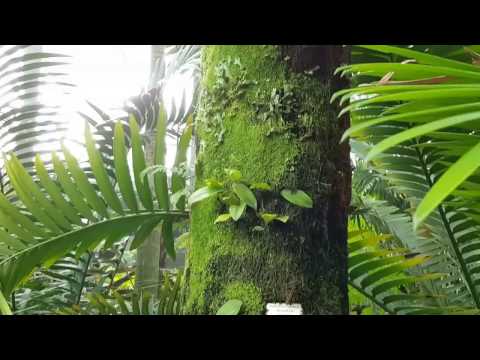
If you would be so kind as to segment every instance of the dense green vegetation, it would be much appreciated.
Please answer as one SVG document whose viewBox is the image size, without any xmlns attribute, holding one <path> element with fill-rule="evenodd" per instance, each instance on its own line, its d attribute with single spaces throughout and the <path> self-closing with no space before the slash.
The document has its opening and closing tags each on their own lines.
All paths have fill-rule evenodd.
<svg viewBox="0 0 480 360">
<path fill-rule="evenodd" d="M 296 241 L 302 234 L 316 234 L 314 217 L 328 211 L 327 200 L 335 194 L 333 171 L 324 171 L 323 163 L 331 164 L 342 143 L 350 142 L 353 170 L 348 221 L 348 277 L 349 313 L 355 315 L 476 314 L 480 312 L 480 191 L 478 129 L 480 114 L 480 45 L 358 45 L 347 48 L 351 59 L 319 80 L 313 72 L 295 73 L 277 46 L 213 46 L 204 48 L 201 62 L 199 46 L 177 46 L 170 49 L 176 58 L 169 66 L 155 66 L 149 91 L 131 99 L 123 117 L 115 120 L 92 103 L 96 118 L 81 114 L 85 118 L 84 147 L 86 158 L 82 159 L 57 137 L 57 130 L 69 125 L 56 108 L 33 101 L 45 86 L 70 87 L 56 70 L 65 60 L 63 55 L 28 51 L 28 45 L 0 47 L 0 109 L 0 314 L 93 314 L 176 315 L 195 314 L 265 314 L 265 302 L 301 302 L 308 313 L 342 313 L 339 285 L 311 263 L 299 266 L 299 260 L 312 259 L 311 247 Z M 170 262 L 186 252 L 185 262 L 160 270 L 158 282 L 150 293 L 136 283 L 137 250 L 157 230 Z M 163 84 L 173 73 L 190 71 L 196 80 L 200 75 L 200 61 L 203 68 L 200 99 L 167 112 L 162 103 Z M 165 166 L 167 136 L 176 139 L 174 169 Z M 32 151 L 46 133 L 54 139 L 49 151 Z M 195 178 L 190 160 L 192 144 L 197 153 Z M 331 85 L 343 77 L 351 84 L 340 89 Z M 345 133 L 338 123 L 350 118 L 350 127 Z M 147 146 L 154 150 L 153 163 L 148 163 Z M 325 262 L 340 265 L 324 250 Z M 329 216 L 318 222 L 328 229 Z"/>
</svg>

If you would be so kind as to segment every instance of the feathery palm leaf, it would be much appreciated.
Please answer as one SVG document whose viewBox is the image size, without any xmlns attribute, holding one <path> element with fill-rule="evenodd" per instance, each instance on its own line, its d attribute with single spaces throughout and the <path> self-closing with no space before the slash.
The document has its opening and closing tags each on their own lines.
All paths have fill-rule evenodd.
<svg viewBox="0 0 480 360">
<path fill-rule="evenodd" d="M 50 149 L 60 146 L 57 138 L 68 128 L 65 118 L 59 116 L 61 110 L 59 106 L 48 105 L 42 102 L 40 96 L 45 90 L 54 88 L 64 93 L 73 86 L 65 80 L 66 74 L 57 69 L 67 64 L 65 55 L 44 52 L 40 51 L 33 45 L 20 45 L 12 46 L 2 45 L 0 49 L 0 148 L 5 152 L 14 152 L 23 164 L 30 170 L 35 153 L 42 153 L 46 151 L 34 149 L 41 137 L 44 144 L 50 144 Z M 10 181 L 3 168 L 3 159 L 0 159 L 0 190 L 5 194 L 10 194 L 12 190 Z"/>
<path fill-rule="evenodd" d="M 89 164 L 96 182 L 92 183 L 67 148 L 63 147 L 63 162 L 56 153 L 52 156 L 55 179 L 48 173 L 44 162 L 37 155 L 36 162 L 36 175 L 31 177 L 15 155 L 10 154 L 5 161 L 7 171 L 20 201 L 13 204 L 0 194 L 1 227 L 0 232 L 1 239 L 0 248 L 4 255 L 0 262 L 0 278 L 1 290 L 6 297 L 40 264 L 50 265 L 74 249 L 78 257 L 88 250 L 95 249 L 103 240 L 107 248 L 117 241 L 132 233 L 136 233 L 135 243 L 140 244 L 158 223 L 175 221 L 185 215 L 184 209 L 175 209 L 164 206 L 169 196 L 168 187 L 162 186 L 162 191 L 151 191 L 149 180 L 141 175 L 145 168 L 145 160 L 138 125 L 133 116 L 130 120 L 130 127 L 132 135 L 132 153 L 133 179 L 128 165 L 123 126 L 118 122 L 115 129 L 114 146 L 114 160 L 116 181 L 119 190 L 115 189 L 107 174 L 104 160 L 96 145 L 89 126 L 86 126 L 85 140 L 89 158 Z M 157 132 L 164 133 L 165 122 L 160 121 Z M 160 155 L 165 150 L 158 141 L 157 151 Z M 158 180 L 155 184 L 157 190 L 161 184 Z M 173 243 L 166 248 L 173 249 Z M 169 255 L 174 256 L 172 249 Z"/>
<path fill-rule="evenodd" d="M 479 291 L 480 280 L 478 276 L 480 243 L 477 210 L 475 203 L 478 180 L 475 154 L 478 147 L 475 120 L 479 117 L 478 97 L 480 67 L 457 60 L 461 52 L 454 51 L 456 59 L 434 55 L 399 47 L 385 46 L 361 46 L 357 49 L 366 49 L 368 53 L 375 52 L 384 56 L 395 55 L 399 63 L 377 62 L 347 66 L 339 69 L 345 73 L 355 74 L 363 79 L 374 77 L 383 79 L 379 82 L 336 93 L 335 99 L 341 97 L 342 103 L 349 102 L 342 113 L 351 112 L 352 125 L 343 138 L 353 137 L 369 145 L 367 158 L 378 172 L 385 174 L 395 189 L 405 195 L 407 200 L 415 211 L 414 222 L 423 240 L 418 242 L 418 251 L 431 257 L 429 271 L 449 274 L 437 283 L 448 297 L 450 303 L 480 308 Z M 469 54 L 464 51 L 462 60 Z"/>
</svg>

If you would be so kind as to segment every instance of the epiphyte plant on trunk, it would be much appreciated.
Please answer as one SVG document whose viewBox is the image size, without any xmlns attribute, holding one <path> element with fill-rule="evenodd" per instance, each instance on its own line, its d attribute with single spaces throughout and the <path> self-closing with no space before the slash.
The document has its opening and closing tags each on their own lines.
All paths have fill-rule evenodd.
<svg viewBox="0 0 480 360">
<path fill-rule="evenodd" d="M 215 224 L 222 223 L 232 220 L 236 222 L 246 215 L 247 206 L 254 211 L 258 218 L 262 219 L 265 227 L 273 221 L 278 221 L 284 223 L 288 222 L 290 216 L 268 212 L 261 208 L 262 204 L 259 205 L 255 192 L 272 192 L 272 187 L 266 183 L 250 183 L 245 180 L 239 170 L 233 169 L 225 169 L 227 176 L 227 181 L 223 182 L 215 179 L 209 179 L 205 180 L 206 186 L 195 191 L 189 198 L 189 205 L 191 206 L 200 201 L 213 197 L 217 198 L 223 205 L 228 206 L 228 213 L 220 214 L 214 222 Z M 313 208 L 313 200 L 304 192 L 300 190 L 291 190 L 285 189 L 281 191 L 281 196 L 286 200 L 295 205 L 305 208 Z M 258 225 L 252 228 L 255 231 L 263 231 L 264 227 Z"/>
</svg>

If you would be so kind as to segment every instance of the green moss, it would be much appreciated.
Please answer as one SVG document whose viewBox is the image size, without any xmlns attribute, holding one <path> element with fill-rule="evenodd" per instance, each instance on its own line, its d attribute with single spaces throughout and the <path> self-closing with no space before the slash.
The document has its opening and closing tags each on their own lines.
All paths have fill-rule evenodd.
<svg viewBox="0 0 480 360">
<path fill-rule="evenodd" d="M 241 314 L 250 315 L 255 315 L 264 314 L 265 308 L 262 297 L 261 290 L 252 283 L 248 282 L 244 283 L 238 282 L 233 282 L 225 287 L 224 293 L 224 297 L 226 301 L 236 299 L 241 300 L 243 304 L 242 307 Z"/>
<path fill-rule="evenodd" d="M 203 51 L 204 71 L 202 100 L 196 122 L 196 129 L 201 141 L 197 165 L 197 187 L 203 186 L 206 179 L 213 178 L 221 180 L 225 178 L 225 167 L 239 170 L 247 182 L 264 182 L 270 184 L 276 193 L 285 188 L 299 188 L 314 196 L 314 202 L 327 203 L 322 194 L 329 194 L 328 158 L 335 150 L 339 140 L 331 134 L 335 132 L 335 115 L 328 112 L 328 88 L 305 75 L 292 74 L 287 68 L 278 46 L 210 46 Z M 237 294 L 246 304 L 247 313 L 257 313 L 268 302 L 302 301 L 309 313 L 339 313 L 338 288 L 329 284 L 337 275 L 331 259 L 321 264 L 325 277 L 325 284 L 318 284 L 317 269 L 306 276 L 308 268 L 316 268 L 318 264 L 302 260 L 311 242 L 322 241 L 303 231 L 311 227 L 322 233 L 327 233 L 322 224 L 315 224 L 316 215 L 267 195 L 258 200 L 267 211 L 291 216 L 288 224 L 272 223 L 265 232 L 255 233 L 251 231 L 258 220 L 253 216 L 248 216 L 237 223 L 215 225 L 214 222 L 220 211 L 220 203 L 212 199 L 196 204 L 192 210 L 192 245 L 190 252 L 191 273 L 187 308 L 190 313 L 214 314 L 223 301 Z M 231 68 L 229 80 L 218 82 L 218 64 L 228 64 Z M 247 84 L 239 93 L 235 80 Z M 318 252 L 318 261 L 323 261 L 321 249 L 312 249 Z M 300 293 L 312 298 L 308 301 L 298 297 Z M 325 211 L 318 208 L 318 219 Z M 272 107 L 278 93 L 279 102 Z"/>
</svg>

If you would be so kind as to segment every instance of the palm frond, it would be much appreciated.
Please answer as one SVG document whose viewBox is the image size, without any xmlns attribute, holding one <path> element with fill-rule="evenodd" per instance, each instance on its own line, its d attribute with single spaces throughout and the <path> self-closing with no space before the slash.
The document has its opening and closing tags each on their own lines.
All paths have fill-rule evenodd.
<svg viewBox="0 0 480 360">
<path fill-rule="evenodd" d="M 381 235 L 368 231 L 354 231 L 349 234 L 349 285 L 387 314 L 398 315 L 450 314 L 460 311 L 467 311 L 475 312 L 475 310 L 459 306 L 439 306 L 436 297 L 430 293 L 414 288 L 424 282 L 428 282 L 442 278 L 444 274 L 426 273 L 418 270 L 430 259 L 418 253 L 412 253 L 406 249 L 396 247 L 389 249 L 381 244 L 387 240 L 389 236 Z"/>
<path fill-rule="evenodd" d="M 160 294 L 158 301 L 155 301 L 149 292 L 140 293 L 133 291 L 128 294 L 122 294 L 116 291 L 110 296 L 105 296 L 98 292 L 93 292 L 86 295 L 89 301 L 85 306 L 75 306 L 63 308 L 59 312 L 60 314 L 69 315 L 73 314 L 78 315 L 171 315 L 181 315 L 183 312 L 183 304 L 180 296 L 180 290 L 184 285 L 182 273 L 178 272 L 172 276 L 165 274 L 163 283 L 159 290 Z"/>
<path fill-rule="evenodd" d="M 61 110 L 60 106 L 49 105 L 43 102 L 41 95 L 47 90 L 52 88 L 65 94 L 74 86 L 67 81 L 65 72 L 61 72 L 62 66 L 67 64 L 68 56 L 59 54 L 43 52 L 32 45 L 17 45 L 15 46 L 3 46 L 0 50 L 0 148 L 5 152 L 13 152 L 24 165 L 30 169 L 32 164 L 32 159 L 36 153 L 44 153 L 44 150 L 35 148 L 41 138 L 43 143 L 49 144 L 50 150 L 59 146 L 59 135 L 69 129 L 65 118 L 61 116 Z M 9 178 L 4 171 L 0 171 L 0 186 L 3 193 L 9 195 L 12 190 Z M 0 168 L 3 168 L 3 159 L 0 159 Z"/>
<path fill-rule="evenodd" d="M 54 176 L 46 170 L 46 166 L 39 156 L 36 157 L 36 172 L 34 176 L 30 175 L 14 154 L 7 155 L 5 163 L 7 171 L 19 200 L 12 204 L 4 195 L 0 195 L 0 234 L 1 238 L 0 247 L 4 255 L 0 262 L 0 282 L 2 291 L 7 297 L 38 265 L 45 264 L 50 266 L 73 249 L 77 256 L 97 247 L 102 241 L 107 248 L 127 235 L 136 233 L 135 243 L 140 244 L 154 227 L 161 222 L 169 223 L 185 216 L 184 208 L 175 208 L 168 205 L 170 193 L 166 179 L 159 173 L 155 182 L 156 190 L 163 184 L 160 191 L 152 191 L 148 178 L 142 176 L 145 167 L 145 158 L 137 122 L 132 115 L 129 123 L 132 137 L 132 163 L 133 171 L 129 168 L 125 146 L 125 137 L 121 122 L 116 123 L 113 148 L 116 189 L 108 175 L 104 159 L 97 147 L 89 126 L 86 124 L 85 139 L 90 166 L 95 182 L 91 181 L 76 159 L 64 145 L 62 154 L 63 162 L 57 154 L 52 155 Z M 174 256 L 173 235 L 165 238 L 170 256 Z M 158 121 L 157 134 L 165 134 L 165 121 Z M 157 140 L 157 153 L 161 154 L 164 150 L 160 136 Z"/>
<path fill-rule="evenodd" d="M 436 281 L 451 303 L 480 307 L 477 271 L 480 245 L 478 221 L 476 217 L 477 208 L 475 204 L 478 179 L 475 153 L 478 147 L 475 120 L 480 116 L 478 95 L 480 67 L 460 61 L 459 49 L 454 51 L 456 59 L 393 46 L 359 46 L 358 49 L 383 55 L 397 57 L 397 63 L 385 62 L 375 62 L 352 65 L 339 69 L 346 74 L 354 74 L 363 79 L 382 78 L 381 81 L 337 93 L 335 98 L 341 98 L 342 103 L 348 103 L 343 112 L 350 112 L 352 116 L 352 125 L 343 138 L 353 137 L 369 145 L 366 158 L 375 170 L 386 176 L 395 189 L 404 195 L 414 211 L 414 222 L 423 240 L 418 242 L 420 252 L 431 257 L 430 271 L 448 274 L 442 281 Z"/>
</svg>

